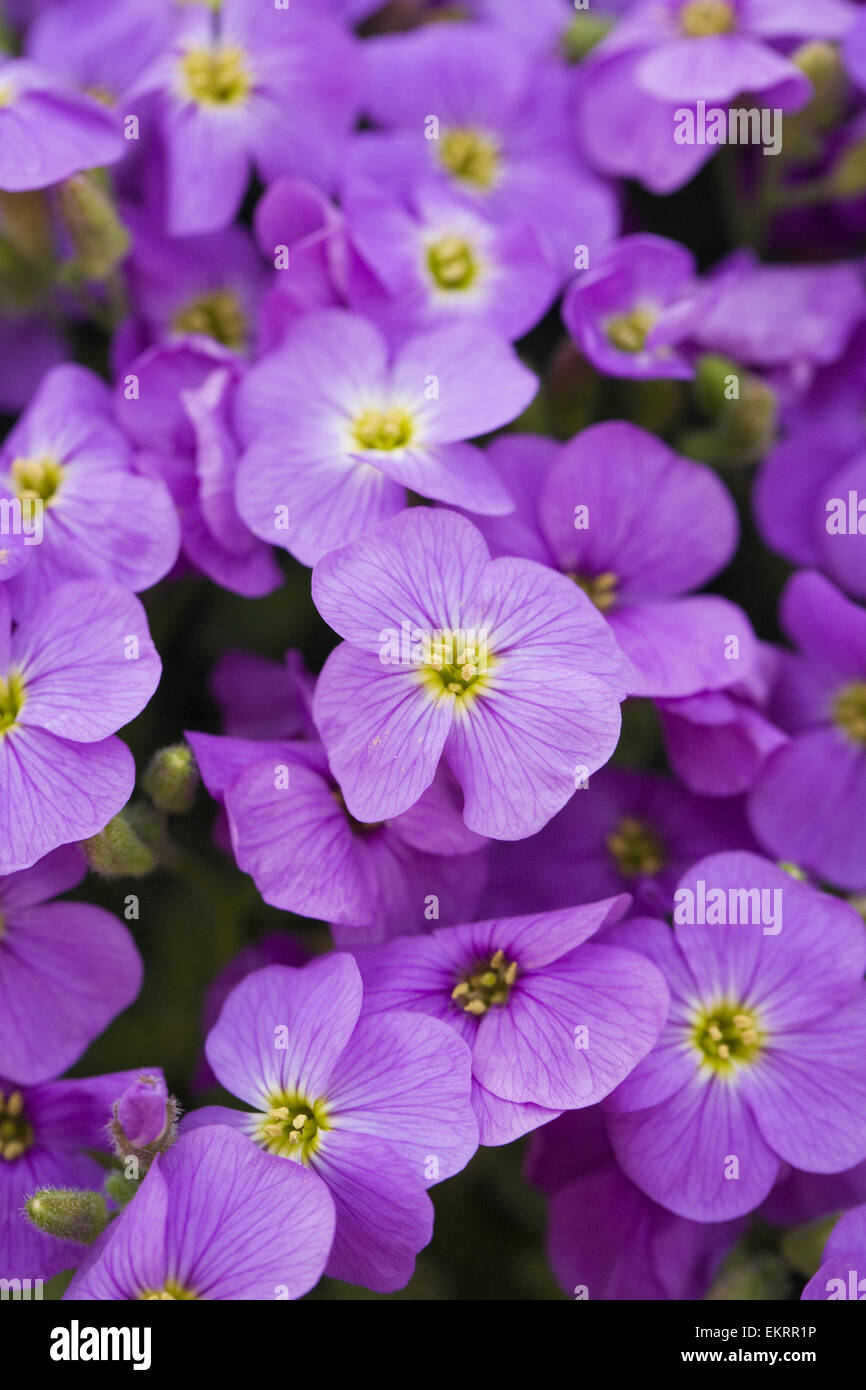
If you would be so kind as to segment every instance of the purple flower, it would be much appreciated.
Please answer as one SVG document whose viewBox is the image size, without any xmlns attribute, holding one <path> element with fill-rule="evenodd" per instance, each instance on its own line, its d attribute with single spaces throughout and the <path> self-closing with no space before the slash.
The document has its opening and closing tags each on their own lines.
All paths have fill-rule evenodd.
<svg viewBox="0 0 866 1390">
<path fill-rule="evenodd" d="M 32 512 L 35 535 L 29 562 L 7 585 L 16 617 L 33 617 L 46 592 L 67 581 L 99 576 L 135 592 L 149 588 L 169 571 L 176 560 L 180 537 L 176 513 L 167 489 L 160 482 L 135 475 L 127 441 L 111 417 L 111 394 L 106 384 L 83 367 L 69 363 L 52 369 L 0 450 L 0 495 Z"/>
<path fill-rule="evenodd" d="M 572 283 L 565 297 L 562 312 L 566 328 L 589 361 L 601 371 L 614 376 L 642 379 L 693 377 L 693 368 L 687 357 L 673 346 L 677 335 L 666 335 L 659 346 L 655 346 L 654 331 L 664 329 L 667 311 L 676 315 L 693 292 L 697 269 L 692 254 L 678 243 L 650 235 L 633 235 L 614 242 L 596 263 Z"/>
<path fill-rule="evenodd" d="M 367 315 L 397 341 L 452 319 L 481 322 L 508 339 L 517 339 L 530 330 L 550 306 L 558 287 L 557 277 L 531 227 L 525 222 L 492 223 L 457 197 L 429 185 L 418 190 L 409 208 L 363 184 L 353 197 L 351 188 L 344 198 L 348 236 L 357 254 L 348 276 L 346 294 L 351 307 Z"/>
<path fill-rule="evenodd" d="M 812 88 L 807 78 L 776 45 L 797 39 L 842 37 L 855 12 L 839 0 L 643 0 L 633 5 L 611 34 L 596 47 L 580 70 L 576 125 L 584 152 L 595 166 L 609 174 L 637 178 L 656 193 L 667 193 L 685 184 L 717 149 L 713 143 L 677 143 L 674 124 L 681 111 L 703 100 L 710 109 L 734 107 L 744 93 L 753 94 L 759 107 L 793 111 L 806 104 Z"/>
<path fill-rule="evenodd" d="M 67 87 L 50 73 L 25 60 L 0 57 L 0 189 L 13 192 L 44 188 L 85 169 L 115 163 L 125 151 L 117 120 L 96 101 Z"/>
<path fill-rule="evenodd" d="M 530 218 L 556 271 L 564 277 L 573 271 L 576 241 L 588 249 L 591 263 L 617 230 L 617 206 L 613 192 L 582 166 L 570 134 L 571 85 L 568 69 L 535 62 L 514 40 L 490 26 L 438 24 L 411 33 L 376 37 L 363 45 L 367 81 L 366 106 L 374 121 L 388 131 L 358 135 L 350 147 L 346 165 L 346 180 L 360 177 L 405 196 L 419 185 L 434 182 L 452 191 L 496 221 Z"/>
<path fill-rule="evenodd" d="M 110 1301 L 141 1300 L 283 1300 L 299 1298 L 318 1282 L 328 1256 L 334 1229 L 334 1208 L 326 1188 L 312 1174 L 254 1152 L 242 1137 L 223 1127 L 211 1126 L 185 1136 L 154 1161 L 138 1194 L 95 1244 L 64 1295 L 64 1299 Z"/>
<path fill-rule="evenodd" d="M 354 44 L 342 26 L 294 7 L 283 9 L 252 4 L 245 0 L 224 0 L 217 11 L 198 7 L 178 17 L 174 40 L 132 85 L 126 100 L 158 93 L 162 139 L 166 150 L 167 228 L 174 235 L 190 235 L 218 230 L 232 221 L 244 194 L 253 164 L 266 183 L 283 174 L 298 174 L 324 186 L 331 185 L 344 136 L 357 112 L 357 67 Z"/>
<path fill-rule="evenodd" d="M 367 1010 L 411 1010 L 443 1020 L 463 1038 L 472 1051 L 473 1103 L 478 1118 L 482 1145 L 503 1145 L 565 1111 L 592 1105 L 608 1094 L 652 1048 L 667 1013 L 668 997 L 662 978 L 646 961 L 621 949 L 588 941 L 599 929 L 622 916 L 629 900 L 622 897 L 554 913 L 495 919 L 436 930 L 429 936 L 397 941 L 359 953 Z"/>
<path fill-rule="evenodd" d="M 247 597 L 257 597 L 270 592 L 283 581 L 271 551 L 255 538 L 239 516 L 234 499 L 238 450 L 231 424 L 234 392 L 239 366 L 234 353 L 206 337 L 198 336 L 150 348 L 132 363 L 117 388 L 115 401 L 118 417 L 134 449 L 136 468 L 166 484 L 180 515 L 182 557 L 220 586 Z"/>
<path fill-rule="evenodd" d="M 0 874 L 27 868 L 57 846 L 95 835 L 126 804 L 134 785 L 134 762 L 123 742 L 111 736 L 142 711 L 157 686 L 162 666 L 150 637 L 143 607 L 133 595 L 103 581 L 87 580 L 62 585 L 47 594 L 33 615 L 12 631 L 5 585 L 0 585 Z"/>
<path fill-rule="evenodd" d="M 804 1301 L 837 1300 L 866 1300 L 866 1205 L 862 1205 L 844 1214 L 834 1227 L 825 1247 L 821 1267 L 807 1284 L 801 1296 Z"/>
<path fill-rule="evenodd" d="M 280 178 L 271 183 L 256 206 L 254 220 L 256 241 L 262 253 L 275 267 L 272 286 L 265 299 L 260 316 L 260 350 L 267 353 L 278 346 L 289 323 L 311 310 L 342 304 L 348 254 L 343 213 L 318 188 L 302 179 Z"/>
<path fill-rule="evenodd" d="M 257 313 L 266 283 L 264 270 L 249 235 L 239 226 L 201 236 L 179 238 L 160 236 L 145 219 L 126 216 L 134 234 L 132 252 L 125 265 L 136 316 L 125 330 L 131 344 L 135 337 L 135 351 L 129 351 L 130 358 L 154 343 L 194 334 L 208 337 L 243 356 L 251 355 L 257 338 Z"/>
<path fill-rule="evenodd" d="M 825 577 L 813 572 L 800 572 L 788 582 L 781 601 L 781 622 L 797 653 L 780 653 L 780 671 L 770 710 L 771 717 L 793 737 L 766 761 L 749 797 L 749 817 L 756 835 L 770 853 L 808 868 L 844 889 L 866 889 L 866 868 L 861 837 L 856 833 L 866 813 L 866 611 L 843 597 Z"/>
<path fill-rule="evenodd" d="M 467 520 L 450 511 L 414 508 L 319 562 L 313 574 L 313 599 L 325 620 L 346 639 L 328 658 L 317 685 L 313 713 L 350 814 L 364 821 L 386 820 L 412 807 L 431 783 L 442 757 L 463 788 L 465 825 L 480 834 L 514 841 L 539 829 L 572 797 L 579 777 L 596 770 L 613 752 L 620 730 L 619 704 L 630 681 L 629 668 L 602 618 L 574 583 L 528 560 L 492 559 L 480 534 Z"/>
<path fill-rule="evenodd" d="M 225 805 L 233 850 L 240 868 L 252 875 L 265 901 L 278 908 L 349 927 L 340 940 L 349 945 L 427 929 L 430 920 L 458 921 L 475 910 L 486 879 L 485 842 L 463 824 L 457 791 L 444 768 L 412 809 L 381 823 L 361 824 L 350 815 L 320 743 L 258 743 L 189 732 L 188 737 L 207 789 Z"/>
<path fill-rule="evenodd" d="M 612 929 L 607 939 L 646 954 L 663 972 L 671 993 L 670 1015 L 654 1049 L 605 1103 L 612 1146 L 625 1173 L 652 1198 L 683 1217 L 703 1221 L 725 1220 L 755 1209 L 769 1193 L 784 1162 L 813 1173 L 841 1172 L 866 1157 L 866 991 L 863 981 L 866 945 L 861 919 L 845 902 L 823 895 L 756 855 L 720 854 L 701 861 L 690 870 L 677 890 L 673 932 L 662 924 L 636 920 Z"/>
<path fill-rule="evenodd" d="M 145 65 L 153 61 L 169 37 L 172 26 L 171 6 L 149 0 L 113 0 L 109 6 L 94 8 L 90 0 L 64 0 L 62 5 L 48 4 L 35 16 L 26 33 L 25 54 L 45 70 L 98 100 L 103 107 L 115 107 Z"/>
<path fill-rule="evenodd" d="M 307 672 L 301 652 L 289 650 L 281 664 L 254 652 L 232 648 L 223 652 L 211 672 L 208 683 L 209 692 L 220 708 L 224 734 L 243 739 L 299 739 L 316 737 L 311 711 L 314 686 L 313 677 Z"/>
<path fill-rule="evenodd" d="M 25 1199 L 41 1186 L 102 1188 L 105 1167 L 89 1154 L 93 1150 L 110 1153 L 107 1131 L 114 1102 L 139 1073 L 135 1070 L 83 1079 L 49 1081 L 28 1088 L 0 1079 L 0 1278 L 49 1278 L 62 1270 L 75 1266 L 86 1252 L 84 1247 L 43 1234 L 30 1225 L 21 1214 Z"/>
<path fill-rule="evenodd" d="M 626 422 L 609 421 L 591 426 L 552 454 L 551 441 L 510 435 L 494 442 L 487 454 L 516 501 L 515 513 L 500 520 L 479 519 L 476 523 L 496 555 L 522 555 L 560 570 L 593 600 L 635 671 L 629 694 L 670 698 L 733 685 L 748 677 L 757 647 L 748 619 L 737 606 L 715 595 L 690 596 L 729 562 L 737 546 L 739 520 L 727 489 L 709 468 L 677 455 L 654 435 Z"/>
<path fill-rule="evenodd" d="M 775 649 L 765 644 L 758 648 L 756 663 L 746 680 L 723 691 L 705 691 L 689 697 L 658 702 L 657 706 L 668 758 L 673 771 L 691 791 L 708 796 L 733 796 L 749 791 L 768 756 L 787 741 L 787 736 L 771 722 L 764 713 L 776 676 L 779 658 Z"/>
<path fill-rule="evenodd" d="M 489 884 L 479 910 L 485 915 L 563 909 L 581 897 L 597 899 L 624 892 L 632 894 L 639 911 L 664 914 L 670 911 L 674 887 L 686 868 L 698 859 L 719 849 L 752 849 L 757 846 L 745 820 L 742 799 L 697 797 L 670 778 L 610 767 L 586 779 L 580 791 L 540 834 L 515 844 L 490 846 Z"/>
<path fill-rule="evenodd" d="M 251 1112 L 210 1106 L 186 1116 L 184 1127 L 229 1124 L 267 1152 L 258 1156 L 264 1166 L 274 1163 L 273 1155 L 310 1167 L 329 1187 L 337 1212 L 336 1232 L 326 1273 L 382 1292 L 401 1288 L 411 1276 L 415 1254 L 431 1239 L 433 1211 L 425 1188 L 463 1168 L 477 1148 L 477 1126 L 469 1103 L 470 1055 L 465 1044 L 437 1020 L 403 1013 L 361 1015 L 362 983 L 353 958 L 338 953 L 314 960 L 300 970 L 275 965 L 249 975 L 232 993 L 206 1043 L 207 1058 L 222 1084 L 253 1108 Z"/>
<path fill-rule="evenodd" d="M 555 1275 L 568 1295 L 596 1300 L 684 1300 L 704 1298 L 723 1259 L 742 1231 L 744 1222 L 704 1223 L 688 1221 L 649 1199 L 618 1167 L 606 1134 L 602 1112 L 598 1108 L 569 1112 L 537 1131 L 532 1141 L 528 1177 L 548 1195 L 547 1251 Z"/>
<path fill-rule="evenodd" d="M 322 310 L 290 326 L 281 347 L 250 370 L 238 390 L 237 427 L 248 446 L 240 461 L 236 489 L 238 511 L 258 537 L 287 549 L 305 564 L 314 564 L 326 554 L 405 508 L 406 489 L 478 512 L 498 514 L 510 510 L 510 499 L 480 450 L 463 441 L 493 431 L 517 416 L 534 397 L 538 382 L 500 337 L 479 324 L 447 325 L 413 337 L 390 356 L 384 338 L 369 321 L 341 310 Z"/>
<path fill-rule="evenodd" d="M 157 1143 L 165 1134 L 171 1123 L 172 1109 L 166 1084 L 162 1078 L 141 1074 L 127 1087 L 116 1103 L 114 1111 L 114 1118 L 122 1133 L 126 1145 L 133 1149 Z"/>
<path fill-rule="evenodd" d="M 47 901 L 79 885 L 87 871 L 82 853 L 70 845 L 57 850 L 31 868 L 0 878 L 0 1015 L 5 1019 L 0 1039 L 0 1074 L 16 1082 L 31 1084 L 56 1076 L 75 1062 L 92 1040 L 138 995 L 142 974 L 141 962 L 128 931 L 109 912 L 86 903 Z"/>
</svg>

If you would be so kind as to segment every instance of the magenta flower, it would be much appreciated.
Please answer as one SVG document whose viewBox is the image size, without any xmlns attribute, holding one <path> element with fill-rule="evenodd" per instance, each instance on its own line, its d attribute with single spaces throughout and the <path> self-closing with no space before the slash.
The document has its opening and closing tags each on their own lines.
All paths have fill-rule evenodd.
<svg viewBox="0 0 866 1390">
<path fill-rule="evenodd" d="M 23 59 L 12 59 L 3 55 L 0 59 L 0 189 L 13 193 L 47 187 L 83 170 L 116 162 L 125 151 L 117 119 L 96 101 L 67 87 L 50 73 Z"/>
<path fill-rule="evenodd" d="M 245 1140 L 226 1128 L 209 1126 L 185 1136 L 154 1161 L 138 1194 L 94 1245 L 63 1297 L 72 1301 L 181 1300 L 287 1300 L 299 1298 L 320 1280 L 334 1232 L 334 1207 L 327 1190 L 312 1174 L 262 1154 L 256 1155 Z"/>
<path fill-rule="evenodd" d="M 128 1071 L 88 1078 L 45 1081 L 31 1087 L 17 1085 L 0 1076 L 0 1278 L 48 1278 L 75 1265 L 88 1254 L 85 1247 L 41 1233 L 21 1215 L 25 1200 L 42 1186 L 102 1189 L 106 1167 L 91 1155 L 92 1150 L 109 1155 L 108 1127 L 114 1102 L 140 1072 Z M 151 1074 L 162 1074 L 149 1067 Z"/>
<path fill-rule="evenodd" d="M 592 1105 L 611 1092 L 655 1043 L 668 1009 L 667 991 L 659 972 L 628 952 L 589 940 L 598 930 L 621 918 L 629 903 L 622 897 L 554 913 L 497 919 L 438 929 L 426 937 L 398 941 L 359 953 L 367 1010 L 409 1009 L 441 1019 L 462 1037 L 472 1050 L 472 1097 L 483 1145 L 502 1145 L 547 1122 L 563 1111 Z"/>
<path fill-rule="evenodd" d="M 722 854 L 701 861 L 681 880 L 672 930 L 662 924 L 635 920 L 613 929 L 606 939 L 646 954 L 663 972 L 671 993 L 670 1015 L 654 1049 L 605 1103 L 612 1146 L 626 1175 L 656 1201 L 691 1220 L 719 1222 L 751 1211 L 769 1195 L 783 1162 L 812 1173 L 839 1173 L 866 1158 L 866 940 L 859 917 L 844 901 L 821 894 L 756 855 Z"/>
<path fill-rule="evenodd" d="M 797 652 L 783 654 L 770 714 L 792 738 L 767 759 L 749 797 L 749 817 L 756 836 L 771 853 L 804 866 L 845 889 L 866 889 L 866 870 L 861 841 L 854 828 L 862 824 L 866 802 L 866 611 L 843 597 L 825 577 L 811 571 L 792 576 L 781 599 L 781 621 Z"/>
<path fill-rule="evenodd" d="M 627 1178 L 618 1166 L 608 1140 L 601 1108 L 568 1112 L 536 1132 L 531 1145 L 528 1176 L 548 1197 L 547 1253 L 555 1275 L 569 1297 L 593 1300 L 694 1300 L 704 1298 L 721 1263 L 742 1232 L 745 1221 L 714 1223 L 688 1221 L 653 1201 Z"/>
<path fill-rule="evenodd" d="M 238 511 L 258 537 L 287 549 L 305 564 L 314 564 L 327 553 L 404 509 L 408 490 L 477 512 L 500 514 L 511 509 L 509 497 L 480 450 L 464 441 L 497 429 L 519 415 L 536 393 L 537 381 L 498 334 L 479 324 L 450 324 L 413 337 L 391 355 L 380 332 L 367 320 L 341 310 L 322 310 L 291 325 L 280 348 L 251 369 L 240 386 L 236 416 L 239 431 L 248 446 L 240 461 L 236 489 Z"/>
<path fill-rule="evenodd" d="M 330 655 L 317 684 L 313 714 L 350 813 L 364 822 L 388 819 L 412 807 L 431 783 L 443 757 L 463 789 L 465 825 L 480 834 L 514 841 L 541 828 L 574 794 L 577 775 L 597 770 L 614 752 L 620 729 L 619 705 L 633 677 L 606 624 L 576 584 L 528 560 L 492 559 L 480 534 L 466 519 L 448 511 L 416 507 L 318 563 L 313 576 L 313 599 L 322 615 L 346 640 Z"/>
<path fill-rule="evenodd" d="M 60 586 L 47 594 L 33 615 L 12 632 L 6 586 L 0 584 L 0 874 L 27 868 L 59 845 L 94 836 L 126 804 L 134 785 L 134 762 L 123 742 L 111 736 L 142 711 L 157 686 L 162 666 L 150 637 L 144 610 L 135 596 L 102 581 L 86 580 Z"/>
<path fill-rule="evenodd" d="M 563 322 L 581 351 L 596 368 L 610 375 L 640 379 L 693 377 L 694 372 L 689 358 L 671 344 L 677 342 L 675 326 L 695 287 L 696 265 L 690 252 L 675 242 L 651 235 L 633 235 L 614 242 L 600 259 L 570 285 L 562 307 Z M 671 330 L 656 347 L 653 333 L 663 331 L 668 315 L 672 318 Z"/>
<path fill-rule="evenodd" d="M 477 1148 L 477 1127 L 469 1101 L 470 1057 L 465 1044 L 437 1020 L 403 1013 L 362 1015 L 362 980 L 352 957 L 338 953 L 314 960 L 299 970 L 275 965 L 249 975 L 232 993 L 206 1043 L 207 1058 L 221 1083 L 253 1109 L 248 1112 L 208 1106 L 185 1117 L 184 1128 L 229 1124 L 266 1152 L 257 1156 L 266 1168 L 278 1158 L 309 1166 L 329 1188 L 338 1214 L 327 1274 L 383 1292 L 401 1288 L 411 1276 L 416 1252 L 430 1241 L 433 1214 L 426 1187 L 462 1169 Z"/>
<path fill-rule="evenodd" d="M 234 219 L 254 165 L 265 182 L 286 174 L 297 174 L 323 185 L 332 185 L 342 143 L 356 112 L 358 79 L 354 45 L 344 27 L 296 6 L 284 9 L 250 4 L 245 0 L 224 0 L 216 13 L 211 7 L 196 7 L 178 16 L 172 42 L 132 85 L 126 100 L 156 95 L 159 101 L 162 138 L 166 153 L 167 225 L 172 235 L 190 235 L 218 230 Z"/>
<path fill-rule="evenodd" d="M 69 363 L 54 368 L 44 380 L 30 405 L 6 439 L 0 451 L 0 494 L 36 509 L 38 544 L 31 545 L 29 562 L 8 584 L 15 617 L 31 617 L 47 592 L 63 582 L 99 576 L 135 592 L 149 588 L 169 571 L 176 560 L 181 533 L 170 495 L 162 483 L 133 473 L 130 447 L 112 418 L 110 388 L 85 368 Z"/>
<path fill-rule="evenodd" d="M 5 1022 L 0 1037 L 0 1074 L 17 1083 L 33 1084 L 54 1077 L 72 1065 L 113 1018 L 136 999 L 141 983 L 142 965 L 128 930 L 110 913 L 86 903 L 48 901 L 78 886 L 87 871 L 80 850 L 69 845 L 55 851 L 29 869 L 0 878 L 0 1011 Z"/>
<path fill-rule="evenodd" d="M 353 194 L 350 188 L 343 200 L 347 218 L 347 234 L 357 254 L 347 275 L 346 298 L 353 308 L 371 318 L 395 341 L 450 320 L 478 321 L 512 341 L 529 331 L 548 309 L 558 289 L 558 278 L 542 250 L 537 235 L 525 221 L 493 223 L 453 194 L 429 186 L 419 189 L 408 207 L 363 185 Z"/>
<path fill-rule="evenodd" d="M 735 604 L 714 595 L 691 596 L 729 562 L 738 544 L 737 512 L 726 488 L 709 468 L 675 454 L 657 436 L 626 422 L 610 421 L 591 426 L 552 454 L 550 441 L 511 435 L 494 442 L 487 455 L 515 499 L 515 515 L 476 523 L 496 556 L 521 555 L 559 570 L 591 597 L 635 671 L 629 694 L 669 698 L 730 686 L 747 679 L 756 655 L 756 641 L 747 617 Z"/>
<path fill-rule="evenodd" d="M 573 272 L 576 241 L 588 248 L 591 265 L 617 230 L 618 212 L 615 193 L 583 166 L 572 139 L 570 114 L 573 96 L 568 69 L 538 63 L 510 37 L 488 25 L 437 24 L 409 34 L 390 34 L 367 41 L 363 48 L 367 76 L 366 109 L 383 131 L 356 137 L 349 149 L 345 175 L 348 183 L 359 177 L 405 196 L 420 185 L 435 183 L 457 195 L 495 221 L 531 220 L 552 264 L 562 278 Z"/>
</svg>

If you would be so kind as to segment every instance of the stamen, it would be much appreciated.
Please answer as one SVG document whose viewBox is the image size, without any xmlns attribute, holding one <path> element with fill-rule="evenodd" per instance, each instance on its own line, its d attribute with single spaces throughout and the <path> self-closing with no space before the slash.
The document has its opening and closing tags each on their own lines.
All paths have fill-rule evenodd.
<svg viewBox="0 0 866 1390">
<path fill-rule="evenodd" d="M 736 14 L 734 6 L 726 0 L 690 0 L 683 7 L 680 13 L 680 26 L 685 35 L 696 38 L 713 36 L 732 32 L 736 26 Z"/>
<path fill-rule="evenodd" d="M 515 960 L 507 964 L 504 951 L 498 948 L 487 963 L 481 963 L 456 984 L 450 997 L 467 1013 L 479 1018 L 485 1015 L 492 1006 L 506 1004 L 510 997 L 510 992 L 518 974 L 518 965 Z"/>
</svg>

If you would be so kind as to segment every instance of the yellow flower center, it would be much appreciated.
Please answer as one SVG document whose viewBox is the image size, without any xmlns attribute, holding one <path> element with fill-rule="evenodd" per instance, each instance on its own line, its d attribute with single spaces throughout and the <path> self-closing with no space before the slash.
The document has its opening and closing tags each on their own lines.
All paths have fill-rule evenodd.
<svg viewBox="0 0 866 1390">
<path fill-rule="evenodd" d="M 0 676 L 0 738 L 16 725 L 24 703 L 25 691 L 23 679 L 18 673 L 12 672 L 5 679 Z"/>
<path fill-rule="evenodd" d="M 246 316 L 238 297 L 232 290 L 217 290 L 203 295 L 182 308 L 174 317 L 172 327 L 176 333 L 185 334 L 193 333 L 207 336 L 233 350 L 242 350 L 247 342 L 248 329 Z"/>
<path fill-rule="evenodd" d="M 245 54 L 237 47 L 193 49 L 184 54 L 180 61 L 182 87 L 185 95 L 200 105 L 215 106 L 238 105 L 246 100 L 252 85 L 250 73 L 245 61 Z"/>
<path fill-rule="evenodd" d="M 834 703 L 834 717 L 837 724 L 854 742 L 866 744 L 866 682 L 855 682 L 845 687 L 838 693 Z"/>
<path fill-rule="evenodd" d="M 583 576 L 577 573 L 571 572 L 570 576 L 580 589 L 588 596 L 599 611 L 603 613 L 614 607 L 617 601 L 617 587 L 619 580 L 618 575 L 613 572 L 604 572 L 591 578 Z"/>
<path fill-rule="evenodd" d="M 10 1162 L 17 1160 L 31 1147 L 34 1141 L 34 1132 L 24 1113 L 23 1097 L 21 1091 L 12 1091 L 7 1099 L 0 1090 L 0 1160 Z"/>
<path fill-rule="evenodd" d="M 636 354 L 644 349 L 648 335 L 655 323 L 656 316 L 652 311 L 645 308 L 637 308 L 630 313 L 609 319 L 606 325 L 606 333 L 609 342 L 620 351 L 631 354 Z"/>
<path fill-rule="evenodd" d="M 763 1037 L 755 1013 L 739 1005 L 724 1001 L 707 1009 L 702 1009 L 695 1020 L 691 1039 L 701 1056 L 701 1063 L 720 1073 L 729 1074 L 734 1070 L 735 1063 L 748 1063 L 754 1061 L 763 1048 Z"/>
<path fill-rule="evenodd" d="M 436 634 L 427 644 L 424 664 L 421 669 L 423 679 L 436 696 L 448 694 L 462 700 L 473 698 L 484 688 L 493 660 L 487 649 L 486 638 L 478 641 L 474 633 L 468 636 L 460 632 L 447 630 Z"/>
<path fill-rule="evenodd" d="M 47 455 L 40 458 L 19 457 L 12 461 L 11 467 L 12 485 L 20 500 L 39 500 L 46 504 L 55 496 L 63 479 L 64 469 L 59 462 Z"/>
<path fill-rule="evenodd" d="M 355 421 L 353 427 L 353 435 L 358 445 L 363 449 L 381 450 L 388 451 L 404 447 L 410 442 L 413 432 L 412 418 L 405 410 L 395 407 L 385 410 L 371 408 L 364 411 Z"/>
<path fill-rule="evenodd" d="M 507 1004 L 518 973 L 518 967 L 515 961 L 507 963 L 503 950 L 498 949 L 487 963 L 482 962 L 473 970 L 464 976 L 453 989 L 451 997 L 463 1011 L 478 1017 L 484 1016 L 492 1006 Z"/>
<path fill-rule="evenodd" d="M 330 1128 L 325 1104 L 323 1100 L 310 1101 L 297 1094 L 276 1093 L 268 1098 L 269 1109 L 262 1116 L 256 1136 L 257 1142 L 269 1152 L 306 1163 L 315 1152 L 320 1142 L 320 1132 Z"/>
<path fill-rule="evenodd" d="M 440 289 L 447 291 L 461 291 L 469 289 L 477 278 L 479 266 L 469 243 L 459 237 L 447 236 L 429 247 L 427 255 L 427 265 L 432 278 Z"/>
<path fill-rule="evenodd" d="M 621 873 L 628 877 L 633 877 L 658 874 L 665 862 L 665 853 L 660 839 L 643 821 L 634 817 L 625 817 L 606 838 L 605 844 Z"/>
<path fill-rule="evenodd" d="M 12 86 L 8 83 L 0 83 L 0 109 L 11 106 L 15 98 L 15 94 Z"/>
<path fill-rule="evenodd" d="M 489 189 L 494 183 L 498 174 L 500 157 L 498 146 L 494 140 L 473 129 L 465 128 L 456 128 L 447 132 L 438 144 L 441 161 L 447 171 L 456 179 L 482 189 Z"/>
<path fill-rule="evenodd" d="M 139 1301 L 190 1301 L 197 1300 L 198 1295 L 181 1285 L 178 1281 L 168 1279 L 161 1290 L 143 1290 L 139 1296 Z"/>
<path fill-rule="evenodd" d="M 683 33 L 689 37 L 702 38 L 732 32 L 736 26 L 736 13 L 733 5 L 724 0 L 690 0 L 680 11 L 680 23 Z"/>
</svg>

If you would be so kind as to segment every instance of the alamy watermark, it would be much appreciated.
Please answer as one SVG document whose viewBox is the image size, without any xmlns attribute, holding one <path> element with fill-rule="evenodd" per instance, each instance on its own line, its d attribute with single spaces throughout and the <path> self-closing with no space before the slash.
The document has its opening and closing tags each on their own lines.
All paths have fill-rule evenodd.
<svg viewBox="0 0 866 1390">
<path fill-rule="evenodd" d="M 762 145 L 764 156 L 780 154 L 782 149 L 782 110 L 777 108 L 736 108 L 708 107 L 705 101 L 699 100 L 694 108 L 689 107 L 677 108 L 674 112 L 674 141 L 679 145 L 708 145 L 713 146 L 743 144 Z"/>
</svg>

